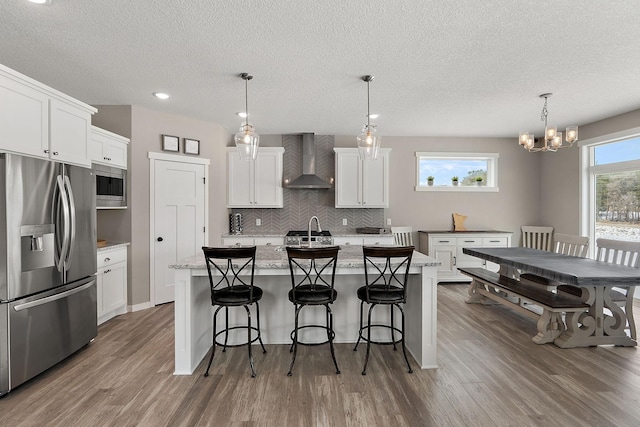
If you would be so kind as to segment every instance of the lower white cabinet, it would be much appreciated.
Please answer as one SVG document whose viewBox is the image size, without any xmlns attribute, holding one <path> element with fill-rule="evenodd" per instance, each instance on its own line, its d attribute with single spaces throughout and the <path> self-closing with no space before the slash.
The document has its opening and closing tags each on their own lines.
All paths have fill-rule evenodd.
<svg viewBox="0 0 640 427">
<path fill-rule="evenodd" d="M 98 325 L 118 315 L 126 313 L 127 297 L 127 247 L 116 247 L 118 248 L 99 250 L 97 257 L 97 305 Z"/>
<path fill-rule="evenodd" d="M 283 245 L 284 238 L 278 236 L 268 237 L 264 237 L 242 236 L 230 236 L 222 238 L 222 245 L 277 245 Z"/>
<path fill-rule="evenodd" d="M 420 251 L 442 262 L 438 269 L 437 276 L 438 282 L 467 282 L 471 280 L 469 277 L 459 272 L 457 268 L 468 267 L 476 267 L 485 268 L 495 271 L 499 270 L 497 265 L 463 253 L 464 247 L 510 247 L 512 233 L 499 231 L 467 232 L 437 232 L 419 231 L 419 245 Z"/>
<path fill-rule="evenodd" d="M 373 235 L 351 236 L 335 236 L 333 239 L 335 245 L 390 245 L 394 244 L 394 240 L 393 235 L 389 234 L 390 235 Z"/>
</svg>

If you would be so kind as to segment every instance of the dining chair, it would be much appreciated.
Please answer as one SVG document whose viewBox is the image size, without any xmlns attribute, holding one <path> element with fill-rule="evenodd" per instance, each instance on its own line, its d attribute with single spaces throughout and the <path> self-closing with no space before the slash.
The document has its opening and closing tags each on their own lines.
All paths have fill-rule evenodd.
<svg viewBox="0 0 640 427">
<path fill-rule="evenodd" d="M 391 227 L 391 231 L 394 238 L 394 244 L 404 246 L 413 246 L 412 231 L 413 231 L 411 226 L 403 226 L 399 227 Z"/>
<path fill-rule="evenodd" d="M 568 255 L 585 258 L 588 255 L 589 237 L 556 233 L 553 237 L 553 252 L 560 254 Z M 559 284 L 560 283 L 529 273 L 523 273 L 519 276 L 521 282 L 543 286 L 548 290 L 554 291 Z"/>
<path fill-rule="evenodd" d="M 337 297 L 337 292 L 334 287 L 335 275 L 339 246 L 331 246 L 327 247 L 311 247 L 301 248 L 287 247 L 288 261 L 290 270 L 292 287 L 288 294 L 288 299 L 294 305 L 295 311 L 294 329 L 291 333 L 292 343 L 290 350 L 293 354 L 287 375 L 291 376 L 296 358 L 298 345 L 315 346 L 328 343 L 335 368 L 336 374 L 340 374 L 333 345 L 335 334 L 333 327 L 333 316 L 330 305 L 334 303 Z M 307 306 L 325 306 L 325 325 L 315 324 L 306 324 L 301 327 L 299 323 L 300 311 Z M 302 342 L 299 338 L 300 329 L 319 328 L 325 330 L 327 339 L 320 342 Z"/>
<path fill-rule="evenodd" d="M 553 227 L 541 226 L 522 226 L 521 229 L 522 238 L 521 243 L 521 247 L 550 251 L 552 250 L 552 245 Z"/>
<path fill-rule="evenodd" d="M 204 376 L 207 377 L 214 358 L 216 345 L 223 347 L 223 352 L 229 347 L 247 346 L 249 360 L 252 378 L 256 376 L 252 354 L 252 342 L 259 341 L 264 354 L 266 350 L 262 341 L 260 328 L 259 301 L 263 295 L 263 290 L 259 287 L 254 285 L 254 271 L 256 246 L 248 247 L 202 247 L 206 263 L 210 284 L 211 304 L 216 308 L 213 315 L 213 339 L 210 359 Z M 233 307 L 243 307 L 247 315 L 247 326 L 229 326 L 229 310 Z M 247 341 L 237 344 L 228 344 L 230 331 L 245 328 L 247 332 Z M 217 333 L 217 314 L 223 307 L 225 311 L 225 327 Z M 256 308 L 257 327 L 252 326 L 250 306 L 255 304 Z M 218 342 L 218 335 L 224 335 L 224 342 Z M 256 336 L 252 339 L 252 333 L 256 331 Z"/>
<path fill-rule="evenodd" d="M 596 240 L 597 249 L 596 260 L 636 268 L 640 268 L 640 242 L 614 240 L 611 239 L 600 238 Z M 636 286 L 620 287 L 616 286 L 611 294 L 611 300 L 619 306 L 623 308 L 630 333 L 632 339 L 636 340 L 636 329 L 633 311 L 633 297 Z M 558 287 L 558 291 L 567 294 L 579 297 L 582 297 L 582 289 L 573 286 L 563 285 Z"/>
<path fill-rule="evenodd" d="M 396 351 L 396 344 L 401 343 L 404 357 L 409 373 L 413 372 L 406 353 L 405 336 L 405 319 L 403 307 L 407 299 L 407 287 L 409 271 L 414 250 L 414 246 L 393 247 L 363 246 L 363 251 L 365 274 L 365 285 L 357 289 L 357 297 L 361 300 L 360 309 L 360 323 L 358 337 L 354 350 L 355 352 L 361 339 L 367 343 L 365 359 L 362 375 L 366 375 L 366 371 L 369 358 L 371 344 L 392 345 Z M 372 323 L 372 311 L 378 305 L 384 305 L 390 308 L 390 324 Z M 381 341 L 376 337 L 372 338 L 371 334 L 372 328 L 380 328 L 389 329 L 391 333 L 391 341 Z M 401 314 L 401 328 L 394 326 L 394 308 L 398 309 Z M 363 323 L 364 303 L 369 304 L 367 324 Z M 396 333 L 400 335 L 396 340 Z"/>
</svg>

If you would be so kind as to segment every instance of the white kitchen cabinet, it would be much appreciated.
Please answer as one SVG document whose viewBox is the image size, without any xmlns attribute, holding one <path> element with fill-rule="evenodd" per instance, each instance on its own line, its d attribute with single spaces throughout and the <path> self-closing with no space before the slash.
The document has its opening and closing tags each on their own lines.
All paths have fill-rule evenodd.
<svg viewBox="0 0 640 427">
<path fill-rule="evenodd" d="M 393 236 L 389 234 L 390 235 L 373 235 L 351 236 L 334 236 L 333 240 L 335 245 L 390 245 L 394 244 L 394 240 Z"/>
<path fill-rule="evenodd" d="M 247 246 L 254 245 L 272 245 L 276 246 L 283 245 L 284 239 L 282 236 L 265 237 L 243 236 L 224 236 L 222 239 L 222 245 L 243 245 Z"/>
<path fill-rule="evenodd" d="M 390 149 L 380 149 L 377 160 L 361 160 L 357 148 L 334 148 L 335 155 L 335 208 L 384 208 L 389 207 L 389 193 L 388 189 L 389 179 L 389 163 Z"/>
<path fill-rule="evenodd" d="M 127 247 L 120 246 L 115 248 L 100 250 L 97 255 L 97 302 L 98 324 L 101 324 L 110 319 L 118 315 L 126 313 L 127 295 Z"/>
<path fill-rule="evenodd" d="M 473 232 L 435 232 L 419 231 L 419 238 L 420 251 L 440 261 L 441 265 L 438 269 L 438 282 L 455 282 L 470 281 L 469 276 L 459 273 L 458 268 L 469 267 L 486 268 L 497 272 L 497 265 L 463 253 L 464 247 L 510 247 L 512 232 L 493 231 Z"/>
<path fill-rule="evenodd" d="M 241 160 L 235 148 L 229 148 L 227 152 L 228 180 L 227 208 L 283 208 L 283 195 L 282 176 L 284 147 L 264 147 L 259 149 L 256 160 Z"/>
<path fill-rule="evenodd" d="M 89 154 L 90 158 L 93 163 L 115 167 L 123 169 L 127 169 L 127 151 L 129 139 L 95 126 L 91 126 L 91 136 L 89 142 Z"/>
<path fill-rule="evenodd" d="M 48 159 L 89 167 L 88 144 L 91 116 L 98 110 L 68 96 L 4 66 L 0 65 L 0 136 L 0 149 L 19 154 Z"/>
</svg>

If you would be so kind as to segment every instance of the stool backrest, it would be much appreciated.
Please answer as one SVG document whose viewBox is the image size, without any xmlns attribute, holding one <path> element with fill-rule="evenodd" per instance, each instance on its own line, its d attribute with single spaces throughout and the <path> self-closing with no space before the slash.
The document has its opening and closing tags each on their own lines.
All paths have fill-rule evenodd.
<svg viewBox="0 0 640 427">
<path fill-rule="evenodd" d="M 292 283 L 292 287 L 294 298 L 297 289 L 301 286 L 306 286 L 308 290 L 334 288 L 335 271 L 336 269 L 339 246 L 331 246 L 327 247 L 318 247 L 302 248 L 286 247 L 287 251 Z"/>
<path fill-rule="evenodd" d="M 412 233 L 412 226 L 403 226 L 401 227 L 391 227 L 391 231 L 394 238 L 394 244 L 398 245 L 407 246 L 413 246 Z"/>
<path fill-rule="evenodd" d="M 521 226 L 522 240 L 521 246 L 523 247 L 536 249 L 550 251 L 552 250 L 552 243 L 553 227 L 539 226 Z"/>
<path fill-rule="evenodd" d="M 596 241 L 598 250 L 597 253 L 596 260 L 633 267 L 640 268 L 640 242 L 624 241 L 600 238 Z"/>
<path fill-rule="evenodd" d="M 363 246 L 363 252 L 365 272 L 365 281 L 367 296 L 367 300 L 369 300 L 369 290 L 373 285 L 378 289 L 389 289 L 394 288 L 401 289 L 403 295 L 402 302 L 406 302 L 406 289 L 412 257 L 415 248 L 412 246 L 394 247 L 374 246 Z"/>
<path fill-rule="evenodd" d="M 253 285 L 255 261 L 256 246 L 246 247 L 239 246 L 237 247 L 202 247 L 209 276 L 212 301 L 213 303 L 213 291 L 223 287 L 231 288 L 241 286 L 249 286 L 250 290 L 250 299 L 253 299 Z"/>
<path fill-rule="evenodd" d="M 554 252 L 578 257 L 587 257 L 589 242 L 589 237 L 568 235 L 556 233 L 554 236 Z"/>
</svg>

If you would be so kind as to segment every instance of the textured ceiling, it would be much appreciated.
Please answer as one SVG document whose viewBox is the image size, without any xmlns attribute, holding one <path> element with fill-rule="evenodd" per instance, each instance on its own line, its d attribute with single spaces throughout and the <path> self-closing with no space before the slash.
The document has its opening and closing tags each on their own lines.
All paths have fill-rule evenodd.
<svg viewBox="0 0 640 427">
<path fill-rule="evenodd" d="M 554 92 L 549 101 L 549 119 L 562 127 L 571 124 L 579 125 L 640 108 L 640 7 L 637 0 L 597 1 L 430 0 L 400 1 L 362 0 L 335 1 L 281 0 L 55 0 L 41 7 L 22 0 L 3 0 L 0 12 L 0 63 L 88 103 L 111 105 L 131 104 L 219 123 L 235 134 L 243 120 L 234 114 L 244 110 L 244 81 L 237 76 L 246 71 L 256 76 L 249 84 L 249 108 L 252 122 L 260 134 L 312 132 L 321 134 L 356 135 L 366 120 L 366 84 L 359 78 L 368 73 L 376 76 L 371 85 L 371 111 L 382 115 L 376 121 L 381 135 L 462 136 L 516 136 L 520 129 L 540 133 L 541 92 Z M 160 101 L 150 95 L 157 90 L 173 94 L 169 101 Z"/>
</svg>

